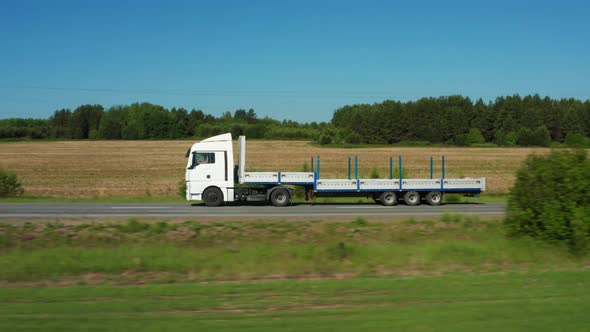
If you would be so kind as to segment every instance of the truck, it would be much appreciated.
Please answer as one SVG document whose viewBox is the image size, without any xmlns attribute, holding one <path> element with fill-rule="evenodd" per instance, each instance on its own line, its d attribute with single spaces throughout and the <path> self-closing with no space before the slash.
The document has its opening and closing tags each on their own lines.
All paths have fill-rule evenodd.
<svg viewBox="0 0 590 332">
<path fill-rule="evenodd" d="M 294 187 L 303 187 L 306 201 L 317 197 L 367 197 L 384 206 L 393 206 L 401 202 L 414 207 L 424 202 L 434 206 L 442 204 L 445 193 L 456 193 L 471 196 L 477 196 L 485 190 L 485 178 L 445 178 L 445 161 L 442 155 L 442 178 L 433 178 L 433 158 L 430 159 L 430 178 L 403 178 L 402 156 L 399 156 L 398 173 L 393 177 L 393 158 L 390 156 L 390 178 L 372 179 L 358 177 L 358 157 L 354 157 L 354 175 L 352 175 L 351 157 L 348 161 L 348 176 L 344 178 L 322 178 L 320 156 L 315 160 L 311 156 L 311 172 L 272 171 L 258 172 L 246 172 L 246 136 L 238 136 L 238 164 L 234 166 L 232 135 L 228 133 L 208 138 L 192 145 L 186 154 L 187 161 L 185 177 L 186 185 L 186 200 L 191 201 L 203 201 L 206 206 L 213 207 L 232 202 L 265 202 L 277 207 L 290 206 L 295 194 Z"/>
</svg>

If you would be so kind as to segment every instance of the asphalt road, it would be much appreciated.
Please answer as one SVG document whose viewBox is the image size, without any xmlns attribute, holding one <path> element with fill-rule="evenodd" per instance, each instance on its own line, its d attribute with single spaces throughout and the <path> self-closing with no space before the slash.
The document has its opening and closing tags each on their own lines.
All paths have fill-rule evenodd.
<svg viewBox="0 0 590 332">
<path fill-rule="evenodd" d="M 252 205 L 225 206 L 213 208 L 201 205 L 158 203 L 0 203 L 0 218 L 31 217 L 121 217 L 137 216 L 146 217 L 180 217 L 189 216 L 197 218 L 202 217 L 286 217 L 343 216 L 408 216 L 412 217 L 440 215 L 447 212 L 480 215 L 504 215 L 505 203 L 498 203 L 476 204 L 477 203 L 449 204 L 434 207 L 434 206 L 423 205 L 411 207 L 403 205 L 391 207 L 369 204 L 299 204 L 287 207 L 260 206 Z"/>
</svg>

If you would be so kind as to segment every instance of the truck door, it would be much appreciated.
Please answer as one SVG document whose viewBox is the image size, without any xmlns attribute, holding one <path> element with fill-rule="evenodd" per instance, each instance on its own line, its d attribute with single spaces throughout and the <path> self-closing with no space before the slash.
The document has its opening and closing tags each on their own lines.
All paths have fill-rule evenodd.
<svg viewBox="0 0 590 332">
<path fill-rule="evenodd" d="M 189 176 L 189 180 L 191 183 L 191 192 L 196 193 L 194 189 L 196 189 L 200 192 L 197 188 L 203 189 L 207 186 L 212 185 L 221 186 L 225 187 L 225 166 L 224 153 L 217 151 L 196 151 L 191 154 L 192 162 L 188 169 Z"/>
</svg>

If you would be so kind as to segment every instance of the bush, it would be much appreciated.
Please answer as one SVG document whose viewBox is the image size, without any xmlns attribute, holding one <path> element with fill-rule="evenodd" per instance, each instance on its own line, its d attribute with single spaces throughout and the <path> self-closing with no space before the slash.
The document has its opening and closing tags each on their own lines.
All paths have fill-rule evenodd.
<svg viewBox="0 0 590 332">
<path fill-rule="evenodd" d="M 186 184 L 186 180 L 182 179 L 184 180 L 179 181 L 178 184 L 178 192 L 177 192 L 180 197 L 185 198 L 186 196 L 187 185 Z"/>
<path fill-rule="evenodd" d="M 344 140 L 346 143 L 355 144 L 361 143 L 361 138 L 359 134 L 355 132 L 349 131 L 351 132 L 346 133 L 344 137 Z"/>
<path fill-rule="evenodd" d="M 590 147 L 590 138 L 589 138 L 577 133 L 568 133 L 565 139 L 565 143 L 568 147 L 575 148 L 583 148 Z"/>
<path fill-rule="evenodd" d="M 322 133 L 319 137 L 319 144 L 321 145 L 325 145 L 330 144 L 333 142 L 333 138 L 328 134 Z"/>
<path fill-rule="evenodd" d="M 265 124 L 256 124 L 246 128 L 245 132 L 245 136 L 246 136 L 251 139 L 255 139 L 264 138 L 267 129 Z"/>
<path fill-rule="evenodd" d="M 497 145 L 504 146 L 513 146 L 517 145 L 518 137 L 517 133 L 511 131 L 511 132 L 506 133 L 501 129 L 496 132 L 495 140 L 494 141 Z"/>
<path fill-rule="evenodd" d="M 517 144 L 518 138 L 518 134 L 514 132 L 510 132 L 506 134 L 504 138 L 504 145 L 507 146 L 514 146 Z"/>
<path fill-rule="evenodd" d="M 89 136 L 87 137 L 91 140 L 96 140 L 100 139 L 98 130 L 93 129 L 89 131 Z"/>
<path fill-rule="evenodd" d="M 0 197 L 9 197 L 23 195 L 24 191 L 22 184 L 18 179 L 15 173 L 4 170 L 0 168 Z"/>
<path fill-rule="evenodd" d="M 532 130 L 527 128 L 520 128 L 518 135 L 518 144 L 522 146 L 549 146 L 551 142 L 551 138 L 549 130 L 544 126 L 542 126 Z"/>
<path fill-rule="evenodd" d="M 470 146 L 476 144 L 481 144 L 485 143 L 485 140 L 480 130 L 476 128 L 471 128 L 465 138 L 465 145 Z"/>
<path fill-rule="evenodd" d="M 523 166 L 518 170 L 516 182 L 510 192 L 505 223 L 510 234 L 517 235 L 526 235 L 548 241 L 564 243 L 576 250 L 588 249 L 590 242 L 590 162 L 587 156 L 587 152 L 582 150 L 575 152 L 564 151 L 560 152 L 554 151 L 548 156 L 529 156 Z"/>
</svg>

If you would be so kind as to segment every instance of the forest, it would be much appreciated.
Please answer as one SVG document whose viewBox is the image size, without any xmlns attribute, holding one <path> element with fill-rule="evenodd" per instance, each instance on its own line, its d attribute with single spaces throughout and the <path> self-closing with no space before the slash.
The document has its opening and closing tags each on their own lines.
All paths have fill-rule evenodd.
<svg viewBox="0 0 590 332">
<path fill-rule="evenodd" d="M 17 118 L 0 120 L 0 139 L 120 139 L 124 140 L 202 138 L 230 131 L 234 136 L 243 135 L 257 139 L 294 139 L 313 140 L 320 144 L 393 144 L 397 143 L 421 145 L 438 144 L 465 146 L 491 145 L 504 146 L 548 146 L 563 144 L 574 147 L 590 147 L 590 102 L 577 99 L 554 99 L 537 95 L 500 97 L 486 103 L 481 99 L 474 101 L 467 97 L 457 95 L 451 96 L 423 98 L 407 102 L 387 100 L 380 103 L 347 105 L 334 111 L 331 123 L 321 122 L 302 123 L 290 120 L 278 120 L 267 117 L 259 118 L 253 109 L 239 109 L 216 117 L 196 109 L 168 108 L 148 103 L 136 103 L 129 105 L 109 107 L 106 111 L 102 105 L 82 105 L 73 110 L 65 109 L 56 110 L 48 119 L 27 119 Z"/>
</svg>

